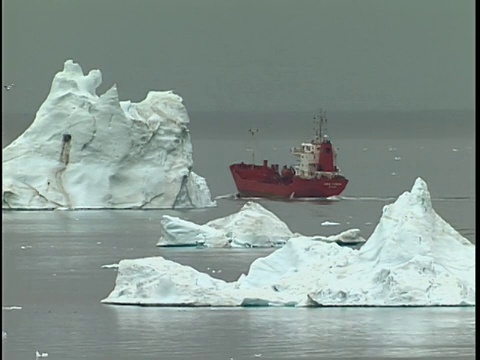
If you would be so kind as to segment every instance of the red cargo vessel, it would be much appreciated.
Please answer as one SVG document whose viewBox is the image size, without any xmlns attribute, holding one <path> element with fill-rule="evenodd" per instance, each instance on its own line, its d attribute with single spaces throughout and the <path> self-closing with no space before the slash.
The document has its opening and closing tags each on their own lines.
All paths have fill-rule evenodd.
<svg viewBox="0 0 480 360">
<path fill-rule="evenodd" d="M 335 149 L 325 131 L 326 115 L 322 114 L 315 118 L 318 123 L 315 139 L 307 143 L 302 143 L 300 147 L 291 149 L 291 153 L 298 157 L 297 165 L 288 167 L 284 165 L 280 171 L 278 163 L 269 166 L 267 160 L 263 160 L 263 165 L 247 164 L 242 162 L 230 165 L 232 175 L 240 196 L 297 198 L 310 197 L 318 197 L 323 198 L 338 195 L 345 189 L 348 181 L 341 173 L 335 163 L 336 155 Z"/>
</svg>

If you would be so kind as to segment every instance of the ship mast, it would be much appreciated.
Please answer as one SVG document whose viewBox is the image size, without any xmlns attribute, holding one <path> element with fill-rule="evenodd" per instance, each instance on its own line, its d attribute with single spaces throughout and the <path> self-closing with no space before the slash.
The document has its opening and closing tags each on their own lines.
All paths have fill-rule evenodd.
<svg viewBox="0 0 480 360">
<path fill-rule="evenodd" d="M 252 167 L 255 163 L 255 143 L 254 138 L 255 140 L 255 135 L 257 134 L 259 130 L 257 129 L 250 129 L 248 130 L 252 137 L 252 145 L 251 149 L 252 153 Z"/>
<path fill-rule="evenodd" d="M 318 143 L 322 141 L 323 135 L 327 135 L 327 121 L 326 112 L 321 109 L 319 112 L 319 114 L 314 117 L 314 121 L 318 127 L 315 129 L 316 133 L 315 142 Z"/>
</svg>

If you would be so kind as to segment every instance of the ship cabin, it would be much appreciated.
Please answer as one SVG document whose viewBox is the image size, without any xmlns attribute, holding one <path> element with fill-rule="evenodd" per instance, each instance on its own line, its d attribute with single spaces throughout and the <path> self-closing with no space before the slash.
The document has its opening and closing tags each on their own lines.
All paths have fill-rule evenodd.
<svg viewBox="0 0 480 360">
<path fill-rule="evenodd" d="M 321 142 L 319 139 L 314 140 L 310 143 L 302 143 L 300 148 L 291 148 L 292 154 L 298 157 L 297 165 L 294 167 L 296 175 L 303 178 L 308 178 L 331 177 L 333 172 L 339 171 L 335 164 L 335 158 L 336 156 L 335 151 L 327 135 L 323 135 Z"/>
</svg>

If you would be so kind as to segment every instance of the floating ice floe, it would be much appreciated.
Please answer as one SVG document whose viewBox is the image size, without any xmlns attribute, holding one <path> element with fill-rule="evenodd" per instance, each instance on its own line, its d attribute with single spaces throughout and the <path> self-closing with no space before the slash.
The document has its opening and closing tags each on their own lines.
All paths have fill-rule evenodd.
<svg viewBox="0 0 480 360">
<path fill-rule="evenodd" d="M 379 222 L 365 245 L 359 250 L 302 237 L 289 240 L 285 246 L 265 257 L 254 260 L 247 275 L 242 275 L 237 281 L 229 283 L 209 276 L 194 269 L 160 257 L 129 260 L 122 260 L 119 264 L 115 288 L 102 302 L 112 304 L 171 306 L 446 306 L 475 305 L 475 246 L 462 236 L 438 215 L 433 210 L 426 183 L 419 177 L 410 192 L 405 192 L 392 204 L 385 206 Z"/>
<path fill-rule="evenodd" d="M 118 269 L 118 266 L 120 265 L 116 264 L 105 264 L 107 265 L 102 265 L 101 268 L 112 269 Z"/>
<path fill-rule="evenodd" d="M 29 209 L 148 208 L 198 208 L 214 206 L 206 180 L 193 172 L 192 144 L 188 128 L 189 118 L 181 97 L 169 91 L 150 91 L 142 102 L 119 101 L 116 84 L 100 97 L 95 93 L 102 81 L 100 70 L 93 70 L 85 76 L 80 66 L 71 60 L 66 60 L 63 71 L 55 74 L 50 92 L 38 111 L 33 122 L 27 130 L 3 150 L 2 209 Z"/>
<path fill-rule="evenodd" d="M 362 244 L 367 241 L 362 237 L 360 229 L 349 229 L 338 234 L 329 236 L 322 236 L 318 235 L 310 236 L 306 236 L 295 234 L 291 239 L 301 238 L 315 240 L 313 241 L 333 242 L 339 245 L 357 245 Z"/>
<path fill-rule="evenodd" d="M 164 215 L 161 221 L 161 236 L 156 246 L 196 246 L 219 247 L 269 247 L 282 246 L 292 238 L 304 237 L 300 234 L 292 233 L 288 226 L 274 214 L 255 202 L 249 200 L 240 211 L 234 214 L 208 222 L 204 225 L 199 225 L 192 222 L 175 217 Z M 359 229 L 353 229 L 342 233 L 328 237 L 316 236 L 310 237 L 318 241 L 338 242 L 347 244 L 360 243 L 366 241 L 361 237 Z M 327 226 L 339 224 L 327 222 Z"/>
<path fill-rule="evenodd" d="M 231 193 L 233 194 L 229 194 L 219 195 L 215 197 L 215 200 L 226 199 L 238 199 L 239 197 L 238 193 Z"/>
<path fill-rule="evenodd" d="M 399 156 L 395 157 L 394 158 L 395 161 L 400 161 L 402 158 Z"/>
<path fill-rule="evenodd" d="M 320 224 L 323 226 L 333 226 L 340 225 L 340 223 L 327 221 L 325 221 Z"/>
</svg>

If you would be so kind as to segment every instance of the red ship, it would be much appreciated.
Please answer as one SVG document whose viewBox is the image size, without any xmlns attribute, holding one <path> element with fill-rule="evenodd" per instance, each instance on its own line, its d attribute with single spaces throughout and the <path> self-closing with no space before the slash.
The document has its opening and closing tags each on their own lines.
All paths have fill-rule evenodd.
<svg viewBox="0 0 480 360">
<path fill-rule="evenodd" d="M 343 192 L 348 182 L 335 164 L 336 152 L 327 134 L 323 133 L 327 120 L 325 114 L 320 114 L 316 119 L 318 123 L 315 139 L 307 143 L 302 143 L 300 147 L 291 149 L 291 153 L 298 157 L 297 165 L 289 167 L 285 164 L 279 172 L 279 164 L 268 165 L 268 160 L 263 160 L 263 165 L 247 164 L 243 162 L 230 165 L 232 175 L 240 196 L 299 198 L 318 197 L 323 198 L 338 195 Z"/>
</svg>

